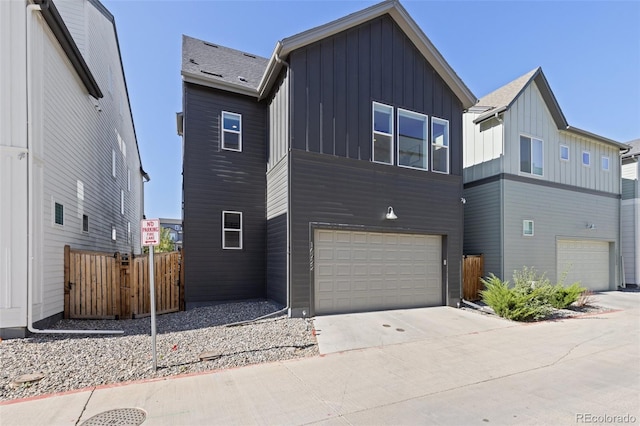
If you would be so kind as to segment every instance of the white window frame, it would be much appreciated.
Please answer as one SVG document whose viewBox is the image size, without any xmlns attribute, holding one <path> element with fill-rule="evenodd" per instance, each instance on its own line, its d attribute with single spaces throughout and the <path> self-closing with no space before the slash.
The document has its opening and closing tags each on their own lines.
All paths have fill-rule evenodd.
<svg viewBox="0 0 640 426">
<path fill-rule="evenodd" d="M 395 139 L 394 122 L 394 115 L 393 113 L 394 107 L 389 105 L 378 102 L 372 101 L 371 119 L 372 117 L 371 126 L 372 131 L 371 148 L 371 161 L 379 164 L 394 165 L 394 143 Z M 374 140 L 376 134 L 390 137 L 390 143 L 391 145 L 389 149 L 390 155 L 390 162 L 376 161 L 375 156 L 375 147 Z M 386 108 L 390 110 L 391 124 L 390 133 L 387 133 L 375 130 L 375 111 L 376 105 Z"/>
<path fill-rule="evenodd" d="M 114 149 L 112 149 L 112 177 L 115 178 L 116 178 L 116 153 Z"/>
<path fill-rule="evenodd" d="M 437 173 L 446 174 L 450 174 L 450 148 L 451 144 L 450 135 L 450 125 L 449 120 L 443 119 L 436 117 L 431 117 L 431 127 L 430 131 L 431 141 L 431 151 L 430 155 L 431 159 L 431 171 Z M 445 148 L 447 153 L 446 157 L 447 159 L 447 169 L 445 173 L 445 171 L 435 170 L 433 163 L 435 156 L 434 154 L 436 146 L 437 147 Z M 435 123 L 442 124 L 446 124 L 447 141 L 447 145 L 439 144 L 435 143 L 433 139 L 433 127 Z"/>
<path fill-rule="evenodd" d="M 242 212 L 234 211 L 228 211 L 224 210 L 226 211 L 222 211 L 222 222 L 221 226 L 222 230 L 222 248 L 226 250 L 243 250 L 243 216 Z M 238 214 L 240 217 L 240 225 L 239 229 L 231 228 L 225 228 L 225 214 Z M 226 243 L 225 232 L 239 232 L 239 247 L 227 247 Z"/>
<path fill-rule="evenodd" d="M 116 226 L 114 225 L 112 225 L 111 233 L 111 237 L 112 241 L 116 241 L 117 239 L 117 235 Z"/>
<path fill-rule="evenodd" d="M 242 115 L 238 113 L 235 113 L 227 111 L 221 111 L 221 120 L 220 124 L 221 132 L 221 149 L 224 150 L 238 152 L 242 152 Z M 225 115 L 234 116 L 238 118 L 239 122 L 240 130 L 224 129 L 224 123 Z M 225 146 L 225 133 L 232 133 L 238 135 L 238 148 L 230 148 Z"/>
<path fill-rule="evenodd" d="M 63 228 L 65 220 L 64 219 L 65 214 L 64 213 L 64 204 L 59 202 L 56 199 L 52 199 L 52 225 L 56 227 Z M 62 209 L 62 223 L 57 223 L 56 218 L 56 205 L 60 205 Z"/>
<path fill-rule="evenodd" d="M 534 221 L 532 220 L 523 220 L 523 222 L 522 235 L 526 237 L 530 237 L 534 236 Z M 527 226 L 530 222 L 531 233 L 527 233 L 528 229 L 528 226 Z"/>
<path fill-rule="evenodd" d="M 610 158 L 607 156 L 601 156 L 601 167 L 603 171 L 610 171 Z M 606 162 L 606 169 L 605 166 L 605 160 Z"/>
<path fill-rule="evenodd" d="M 121 195 L 120 200 L 121 204 L 120 207 L 121 215 L 124 215 L 125 213 L 124 193 L 124 190 L 121 189 Z"/>
<path fill-rule="evenodd" d="M 582 165 L 586 167 L 590 167 L 591 165 L 590 155 L 590 151 L 582 151 Z M 587 156 L 588 161 L 586 164 L 585 161 L 585 153 Z"/>
<path fill-rule="evenodd" d="M 397 108 L 396 118 L 397 126 L 397 144 L 396 155 L 398 166 L 400 167 L 424 171 L 429 170 L 430 150 L 428 125 L 429 121 L 429 117 L 425 114 L 419 113 L 401 108 Z M 413 116 L 424 120 L 424 132 L 423 147 L 425 159 L 424 168 L 400 164 L 400 131 L 401 133 L 400 118 L 401 114 L 407 116 Z"/>
<path fill-rule="evenodd" d="M 127 171 L 127 189 L 129 193 L 131 190 L 131 171 L 129 168 Z"/>
<path fill-rule="evenodd" d="M 520 134 L 518 140 L 519 152 L 518 163 L 518 167 L 519 173 L 525 175 L 535 177 L 544 177 L 545 164 L 544 157 L 544 153 L 545 147 L 544 140 L 536 137 L 525 134 Z M 522 136 L 523 137 L 530 139 L 530 153 L 529 151 L 530 159 L 530 172 L 522 171 L 521 168 L 522 163 L 521 140 Z M 542 154 L 542 173 L 540 174 L 534 173 L 534 157 L 533 153 L 534 147 L 534 141 L 539 141 L 541 145 Z"/>
<path fill-rule="evenodd" d="M 560 144 L 560 160 L 562 161 L 566 161 L 566 162 L 570 161 L 570 150 L 568 145 Z M 567 158 L 563 158 L 562 153 L 563 148 L 566 148 L 567 154 Z"/>
<path fill-rule="evenodd" d="M 127 243 L 131 243 L 132 238 L 131 227 L 131 222 L 127 222 Z"/>
</svg>

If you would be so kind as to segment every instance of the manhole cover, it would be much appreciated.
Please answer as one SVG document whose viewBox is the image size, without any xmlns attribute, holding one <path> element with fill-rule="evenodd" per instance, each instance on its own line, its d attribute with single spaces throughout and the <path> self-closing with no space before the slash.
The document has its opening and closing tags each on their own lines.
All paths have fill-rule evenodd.
<svg viewBox="0 0 640 426">
<path fill-rule="evenodd" d="M 103 426 L 107 425 L 130 426 L 139 426 L 146 420 L 146 413 L 144 410 L 136 408 L 124 408 L 122 409 L 113 409 L 93 416 L 81 424 L 81 426 Z"/>
</svg>

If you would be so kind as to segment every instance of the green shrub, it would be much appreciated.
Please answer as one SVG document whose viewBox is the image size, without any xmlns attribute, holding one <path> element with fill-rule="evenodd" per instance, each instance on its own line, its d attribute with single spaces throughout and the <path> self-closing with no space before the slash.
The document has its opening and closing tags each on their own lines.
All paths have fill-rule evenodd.
<svg viewBox="0 0 640 426">
<path fill-rule="evenodd" d="M 562 284 L 558 284 L 553 287 L 554 291 L 550 300 L 550 304 L 557 309 L 565 309 L 578 300 L 582 293 L 588 290 L 580 286 L 577 282 L 565 288 Z"/>
<path fill-rule="evenodd" d="M 528 321 L 537 320 L 546 316 L 550 313 L 551 307 L 548 302 L 548 289 L 545 287 L 541 287 L 526 285 L 524 281 L 512 288 L 509 287 L 508 282 L 504 282 L 492 274 L 487 278 L 482 280 L 486 290 L 481 291 L 482 300 L 496 312 L 499 316 L 516 321 Z"/>
</svg>

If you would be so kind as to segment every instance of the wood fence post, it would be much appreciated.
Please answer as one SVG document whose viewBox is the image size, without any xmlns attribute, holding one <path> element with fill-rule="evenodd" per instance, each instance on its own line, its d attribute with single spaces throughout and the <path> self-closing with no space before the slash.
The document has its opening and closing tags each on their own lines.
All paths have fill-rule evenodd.
<svg viewBox="0 0 640 426">
<path fill-rule="evenodd" d="M 68 319 L 70 314 L 70 246 L 65 244 L 64 249 L 64 281 L 63 285 L 64 291 L 64 313 L 63 315 L 65 319 Z"/>
</svg>

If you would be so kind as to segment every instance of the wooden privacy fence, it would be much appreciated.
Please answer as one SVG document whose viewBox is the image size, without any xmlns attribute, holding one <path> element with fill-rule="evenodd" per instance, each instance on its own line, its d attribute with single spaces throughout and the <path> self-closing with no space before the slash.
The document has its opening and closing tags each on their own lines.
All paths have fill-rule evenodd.
<svg viewBox="0 0 640 426">
<path fill-rule="evenodd" d="M 65 318 L 96 319 L 126 319 L 150 315 L 150 298 L 149 259 L 148 255 L 131 257 L 127 254 L 113 253 L 115 254 L 76 250 L 65 245 L 64 254 L 64 314 Z M 183 290 L 181 275 L 182 256 L 181 252 L 169 252 L 167 253 L 154 253 L 154 273 L 156 312 L 160 314 L 179 311 L 182 304 Z"/>
<path fill-rule="evenodd" d="M 484 275 L 484 255 L 465 255 L 463 258 L 463 298 L 470 301 L 479 300 L 481 297 L 480 292 L 483 288 L 481 280 Z"/>
</svg>

